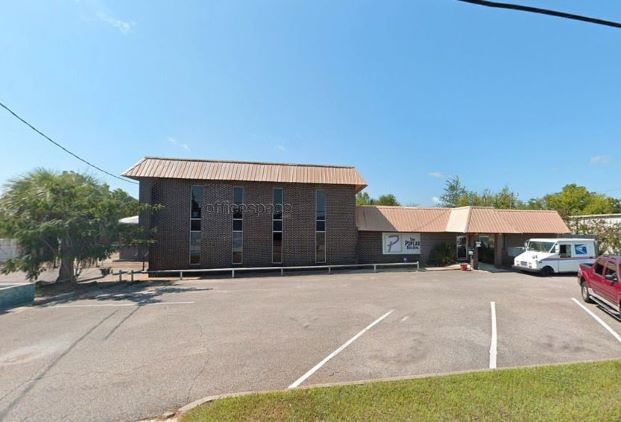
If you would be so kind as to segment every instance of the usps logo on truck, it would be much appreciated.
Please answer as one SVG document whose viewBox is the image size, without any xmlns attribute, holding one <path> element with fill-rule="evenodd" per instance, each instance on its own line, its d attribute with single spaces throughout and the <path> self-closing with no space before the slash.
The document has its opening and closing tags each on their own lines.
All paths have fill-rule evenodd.
<svg viewBox="0 0 621 422">
<path fill-rule="evenodd" d="M 576 244 L 575 247 L 575 254 L 578 256 L 584 255 L 588 255 L 588 250 L 587 245 L 583 244 Z"/>
<path fill-rule="evenodd" d="M 400 254 L 416 255 L 421 253 L 420 237 L 420 233 L 383 233 L 382 239 L 383 243 L 383 255 Z"/>
</svg>

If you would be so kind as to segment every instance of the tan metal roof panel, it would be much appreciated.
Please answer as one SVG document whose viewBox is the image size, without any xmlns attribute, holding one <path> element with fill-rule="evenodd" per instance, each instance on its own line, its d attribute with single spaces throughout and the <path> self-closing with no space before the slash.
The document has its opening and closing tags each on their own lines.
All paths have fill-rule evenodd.
<svg viewBox="0 0 621 422">
<path fill-rule="evenodd" d="M 518 233 L 511 223 L 512 222 L 506 220 L 496 209 L 490 208 L 483 208 L 469 207 L 469 219 L 465 233 Z"/>
<path fill-rule="evenodd" d="M 445 232 L 450 210 L 445 208 L 427 208 L 384 206 L 358 206 L 356 209 L 356 223 L 359 231 L 384 231 L 407 232 Z"/>
<path fill-rule="evenodd" d="M 506 222 L 512 226 L 516 233 L 526 233 L 530 234 L 541 233 L 554 233 L 565 234 L 571 232 L 557 211 L 545 210 L 495 210 Z"/>
<path fill-rule="evenodd" d="M 564 234 L 570 232 L 560 215 L 555 211 L 506 210 L 479 207 L 439 208 L 394 207 L 380 206 L 362 206 L 356 208 L 356 224 L 360 231 L 432 232 L 477 233 L 507 233 L 536 234 Z"/>
<path fill-rule="evenodd" d="M 458 208 L 450 209 L 450 215 L 448 219 L 447 223 L 446 232 L 466 233 L 468 226 L 470 218 L 470 207 L 464 207 Z"/>
<path fill-rule="evenodd" d="M 353 185 L 359 191 L 366 187 L 366 182 L 354 167 L 296 164 L 268 163 L 228 161 L 198 160 L 190 160 L 150 157 L 145 157 L 123 174 L 127 177 L 136 179 L 145 178 L 170 178 L 200 180 L 254 181 L 263 182 L 288 183 L 331 184 Z"/>
</svg>

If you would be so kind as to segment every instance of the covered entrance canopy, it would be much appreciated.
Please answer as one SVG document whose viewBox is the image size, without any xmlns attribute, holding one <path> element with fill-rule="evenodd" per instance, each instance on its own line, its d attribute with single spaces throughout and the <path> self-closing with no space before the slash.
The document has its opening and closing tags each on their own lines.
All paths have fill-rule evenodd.
<svg viewBox="0 0 621 422">
<path fill-rule="evenodd" d="M 478 240 L 483 238 L 491 255 L 488 259 L 498 266 L 509 263 L 516 248 L 523 245 L 524 241 L 531 237 L 557 237 L 571 232 L 558 213 L 552 210 L 531 210 L 497 209 L 486 207 L 430 208 L 380 206 L 359 206 L 356 211 L 356 222 L 359 232 L 386 232 L 423 233 L 423 250 L 426 242 L 429 246 L 434 244 L 434 238 L 446 240 L 448 232 L 456 235 L 452 238 L 456 248 L 459 242 L 465 243 L 467 247 L 473 248 Z"/>
</svg>

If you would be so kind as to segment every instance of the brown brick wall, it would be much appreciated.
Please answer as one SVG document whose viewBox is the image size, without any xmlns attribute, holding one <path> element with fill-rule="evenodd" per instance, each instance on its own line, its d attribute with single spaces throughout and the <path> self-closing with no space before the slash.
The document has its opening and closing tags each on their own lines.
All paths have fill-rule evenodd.
<svg viewBox="0 0 621 422">
<path fill-rule="evenodd" d="M 189 268 L 189 241 L 190 219 L 190 194 L 191 184 L 176 180 L 167 180 L 166 182 L 154 181 L 152 185 L 151 199 L 153 204 L 161 204 L 165 206 L 151 217 L 152 227 L 156 227 L 155 239 L 156 243 L 149 248 L 149 269 L 155 270 L 185 268 Z"/>
<path fill-rule="evenodd" d="M 358 258 L 360 263 L 385 263 L 404 262 L 404 257 L 409 262 L 420 260 L 421 265 L 426 265 L 432 248 L 437 245 L 443 243 L 447 243 L 451 245 L 455 245 L 457 233 L 421 233 L 421 255 L 384 255 L 382 245 L 382 232 L 376 232 L 362 231 L 358 233 Z"/>
<path fill-rule="evenodd" d="M 151 224 L 157 226 L 156 244 L 150 247 L 150 268 L 154 270 L 192 268 L 189 264 L 190 196 L 192 185 L 204 186 L 202 220 L 201 263 L 197 268 L 219 268 L 232 266 L 232 215 L 229 211 L 233 198 L 233 186 L 244 187 L 244 204 L 271 204 L 273 188 L 281 186 L 284 190 L 284 203 L 290 205 L 283 216 L 283 265 L 315 265 L 315 190 L 320 189 L 326 192 L 327 231 L 326 240 L 327 262 L 334 264 L 356 263 L 357 230 L 355 224 L 355 190 L 353 186 L 224 182 L 213 182 L 167 179 L 140 180 L 140 202 L 162 203 L 165 207 L 151 218 Z M 244 214 L 243 229 L 243 266 L 272 266 L 272 215 L 268 212 L 256 212 L 249 210 Z M 141 223 L 149 222 L 147 218 L 141 219 Z"/>
</svg>

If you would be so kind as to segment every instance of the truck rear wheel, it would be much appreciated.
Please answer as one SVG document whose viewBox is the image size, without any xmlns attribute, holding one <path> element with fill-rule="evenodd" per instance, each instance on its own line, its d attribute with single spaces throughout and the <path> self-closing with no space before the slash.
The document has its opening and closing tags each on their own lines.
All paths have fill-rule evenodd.
<svg viewBox="0 0 621 422">
<path fill-rule="evenodd" d="M 589 303 L 593 303 L 593 300 L 592 300 L 588 290 L 588 288 L 585 282 L 583 280 L 581 283 L 581 295 L 584 302 Z"/>
</svg>

